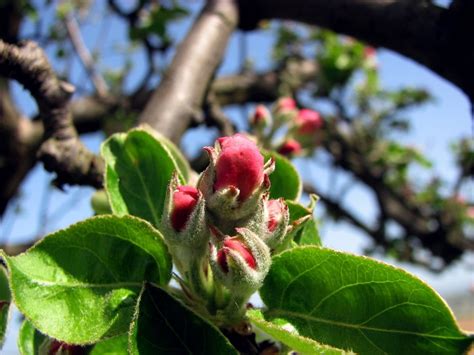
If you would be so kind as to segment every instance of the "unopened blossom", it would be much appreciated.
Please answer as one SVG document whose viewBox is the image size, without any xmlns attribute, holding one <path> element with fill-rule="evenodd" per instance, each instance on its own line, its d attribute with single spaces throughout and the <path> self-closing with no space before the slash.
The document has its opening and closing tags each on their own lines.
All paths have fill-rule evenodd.
<svg viewBox="0 0 474 355">
<path fill-rule="evenodd" d="M 226 188 L 233 187 L 239 189 L 239 200 L 244 201 L 262 184 L 264 177 L 264 159 L 255 143 L 240 133 L 230 137 L 223 137 L 218 139 L 221 150 L 218 156 L 215 169 L 215 173 L 214 190 L 220 190 Z"/>
<path fill-rule="evenodd" d="M 290 111 L 297 109 L 295 100 L 293 98 L 289 97 L 282 97 L 277 101 L 275 111 L 280 113 Z"/>
<path fill-rule="evenodd" d="M 279 153 L 285 156 L 291 156 L 300 154 L 302 152 L 302 148 L 300 143 L 296 140 L 290 138 L 283 142 L 282 144 L 278 149 L 278 153 Z"/>
<path fill-rule="evenodd" d="M 284 218 L 284 214 L 287 208 L 285 204 L 279 199 L 271 199 L 267 201 L 268 218 L 267 225 L 269 232 L 274 232 L 283 219 Z"/>
<path fill-rule="evenodd" d="M 250 117 L 250 122 L 252 126 L 257 127 L 265 127 L 269 125 L 271 120 L 271 116 L 270 112 L 265 105 L 257 105 L 254 112 L 253 113 Z"/>
<path fill-rule="evenodd" d="M 223 243 L 223 247 L 217 252 L 217 262 L 223 271 L 227 273 L 229 270 L 227 259 L 230 250 L 232 250 L 238 254 L 245 261 L 247 265 L 253 269 L 257 268 L 256 267 L 256 262 L 254 257 L 248 247 L 239 239 L 234 237 L 225 239 Z"/>
<path fill-rule="evenodd" d="M 200 192 L 194 187 L 190 186 L 178 186 L 176 190 L 173 194 L 173 208 L 171 214 L 171 223 L 173 227 L 177 232 L 183 230 L 188 220 L 198 201 Z"/>
<path fill-rule="evenodd" d="M 295 119 L 295 124 L 297 128 L 297 132 L 301 134 L 310 135 L 308 134 L 313 134 L 318 131 L 322 127 L 324 123 L 322 118 L 320 114 L 316 111 L 308 109 L 301 109 Z"/>
</svg>

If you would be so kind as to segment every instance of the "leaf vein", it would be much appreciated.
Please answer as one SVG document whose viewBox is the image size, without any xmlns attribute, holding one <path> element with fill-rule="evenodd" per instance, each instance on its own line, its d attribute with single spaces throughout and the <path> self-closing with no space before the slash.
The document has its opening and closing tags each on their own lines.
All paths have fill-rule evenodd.
<svg viewBox="0 0 474 355">
<path fill-rule="evenodd" d="M 287 316 L 303 320 L 309 320 L 315 322 L 327 324 L 347 328 L 357 329 L 361 329 L 378 332 L 389 333 L 412 335 L 427 338 L 447 340 L 464 340 L 465 338 L 461 336 L 451 336 L 435 335 L 428 333 L 423 333 L 405 330 L 397 329 L 390 329 L 378 328 L 374 327 L 362 326 L 358 324 L 354 324 L 336 321 L 328 319 L 319 318 L 312 316 L 285 310 L 278 309 L 274 309 L 270 312 L 268 312 L 269 315 L 274 316 L 280 316 L 284 317 Z"/>
<path fill-rule="evenodd" d="M 359 282 L 351 284 L 345 285 L 335 290 L 320 300 L 320 301 L 309 313 L 310 315 L 314 313 L 325 301 L 341 291 L 351 287 L 355 287 L 364 285 L 375 284 L 379 284 L 392 283 L 403 282 L 399 280 L 387 280 L 385 281 L 375 281 Z"/>
</svg>

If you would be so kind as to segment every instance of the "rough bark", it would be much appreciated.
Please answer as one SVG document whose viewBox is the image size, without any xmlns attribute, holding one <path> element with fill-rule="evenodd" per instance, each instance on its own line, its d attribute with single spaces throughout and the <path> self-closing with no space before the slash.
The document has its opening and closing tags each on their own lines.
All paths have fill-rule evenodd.
<svg viewBox="0 0 474 355">
<path fill-rule="evenodd" d="M 190 123 L 194 115 L 199 112 L 211 79 L 220 63 L 230 37 L 238 22 L 238 13 L 236 0 L 210 0 L 204 8 L 185 38 L 179 46 L 176 54 L 170 66 L 166 72 L 160 84 L 145 107 L 139 119 L 139 123 L 146 123 L 174 141 L 178 142 Z"/>
<path fill-rule="evenodd" d="M 69 107 L 69 102 L 75 88 L 69 83 L 59 80 L 53 71 L 42 49 L 35 43 L 30 41 L 22 42 L 17 45 L 8 44 L 0 40 L 0 75 L 9 78 L 13 78 L 23 85 L 34 96 L 39 108 L 39 115 L 45 128 L 44 141 L 39 150 L 38 155 L 48 171 L 53 171 L 57 173 L 56 183 L 60 186 L 64 184 L 85 184 L 100 187 L 102 183 L 102 161 L 91 153 L 81 142 L 72 122 L 72 118 Z"/>
</svg>

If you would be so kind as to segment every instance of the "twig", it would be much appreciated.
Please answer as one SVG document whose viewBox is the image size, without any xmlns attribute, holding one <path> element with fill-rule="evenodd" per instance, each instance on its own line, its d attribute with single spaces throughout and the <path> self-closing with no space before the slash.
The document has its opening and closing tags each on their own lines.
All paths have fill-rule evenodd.
<svg viewBox="0 0 474 355">
<path fill-rule="evenodd" d="M 49 220 L 48 213 L 50 205 L 51 197 L 51 187 L 50 176 L 46 176 L 46 182 L 41 199 L 39 211 L 37 231 L 36 234 L 38 238 L 45 234 L 45 232 L 47 229 Z"/>
<path fill-rule="evenodd" d="M 214 93 L 210 92 L 207 97 L 205 106 L 206 120 L 208 124 L 215 126 L 219 129 L 220 133 L 225 136 L 229 136 L 235 133 L 235 127 L 227 116 L 223 111 L 221 107 L 218 102 Z"/>
<path fill-rule="evenodd" d="M 108 92 L 108 88 L 106 82 L 100 74 L 95 67 L 93 58 L 92 57 L 82 38 L 79 26 L 76 20 L 72 14 L 66 15 L 65 23 L 68 34 L 71 40 L 73 46 L 78 56 L 86 71 L 90 77 L 93 84 L 97 92 L 100 97 L 106 97 Z"/>
</svg>

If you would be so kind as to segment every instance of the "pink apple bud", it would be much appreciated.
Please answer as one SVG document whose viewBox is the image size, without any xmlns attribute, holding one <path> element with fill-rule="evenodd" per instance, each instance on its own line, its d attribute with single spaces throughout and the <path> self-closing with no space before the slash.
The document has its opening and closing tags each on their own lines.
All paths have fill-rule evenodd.
<svg viewBox="0 0 474 355">
<path fill-rule="evenodd" d="M 257 105 L 253 114 L 251 115 L 250 120 L 251 125 L 255 127 L 265 127 L 269 125 L 271 118 L 271 116 L 269 110 L 263 105 Z"/>
<path fill-rule="evenodd" d="M 195 187 L 189 186 L 178 186 L 173 195 L 173 207 L 171 215 L 171 223 L 173 228 L 178 232 L 183 230 L 186 224 L 198 201 L 200 193 Z"/>
<path fill-rule="evenodd" d="M 291 156 L 300 154 L 302 150 L 301 144 L 296 140 L 290 138 L 285 141 L 278 149 L 278 153 L 279 153 L 285 156 Z"/>
<path fill-rule="evenodd" d="M 306 109 L 301 109 L 298 114 L 295 120 L 296 125 L 298 133 L 307 135 L 308 134 L 312 134 L 318 131 L 323 125 L 323 120 L 320 114 L 314 110 Z"/>
<path fill-rule="evenodd" d="M 274 232 L 279 225 L 283 221 L 285 214 L 287 211 L 287 207 L 281 199 L 271 199 L 267 201 L 268 218 L 267 225 L 269 232 Z"/>
<path fill-rule="evenodd" d="M 224 137 L 217 139 L 220 146 L 220 152 L 217 157 L 214 186 L 215 191 L 233 187 L 238 189 L 240 193 L 238 199 L 244 202 L 256 189 L 260 187 L 264 179 L 264 160 L 256 144 L 242 134 L 236 134 L 230 137 Z"/>
<path fill-rule="evenodd" d="M 364 52 L 364 56 L 365 64 L 368 69 L 376 69 L 378 65 L 378 63 L 376 53 L 376 49 L 372 47 L 365 47 Z"/>
<path fill-rule="evenodd" d="M 234 237 L 235 238 L 229 238 L 225 239 L 223 244 L 223 248 L 217 252 L 217 263 L 219 264 L 223 271 L 227 273 L 229 269 L 227 261 L 227 256 L 230 250 L 237 252 L 245 261 L 249 267 L 256 270 L 256 261 L 254 257 L 248 247 L 239 239 Z"/>
<path fill-rule="evenodd" d="M 468 218 L 474 219 L 474 207 L 469 207 L 467 210 L 467 214 Z"/>
<path fill-rule="evenodd" d="M 294 110 L 296 110 L 296 103 L 294 99 L 290 97 L 282 97 L 277 101 L 276 105 L 275 112 L 282 113 Z"/>
<path fill-rule="evenodd" d="M 240 306 L 244 306 L 250 296 L 261 287 L 262 283 L 270 268 L 271 262 L 270 248 L 266 244 L 259 235 L 249 229 L 236 227 L 234 230 L 238 235 L 232 237 L 224 235 L 224 239 L 218 238 L 211 238 L 209 260 L 215 279 L 216 284 L 221 284 L 230 291 L 235 302 L 235 295 L 243 301 L 235 305 L 241 310 Z M 232 304 L 230 307 L 235 308 Z"/>
<path fill-rule="evenodd" d="M 364 57 L 367 59 L 374 57 L 376 54 L 376 49 L 374 47 L 368 46 L 364 48 Z"/>
</svg>

